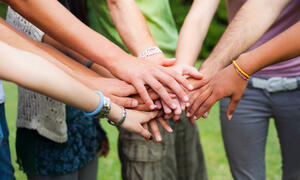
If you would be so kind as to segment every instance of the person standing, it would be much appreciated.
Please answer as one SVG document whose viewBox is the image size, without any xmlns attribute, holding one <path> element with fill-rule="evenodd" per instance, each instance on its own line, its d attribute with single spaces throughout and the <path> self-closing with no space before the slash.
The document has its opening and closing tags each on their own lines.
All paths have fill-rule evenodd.
<svg viewBox="0 0 300 180">
<path fill-rule="evenodd" d="M 177 42 L 178 34 L 168 0 L 125 0 L 116 1 L 110 0 L 88 0 L 88 11 L 90 26 L 92 28 L 125 50 L 130 51 L 133 55 L 141 58 L 141 61 L 147 61 L 158 64 L 168 66 L 174 64 L 175 60 L 169 59 L 174 57 Z M 156 138 L 157 142 L 149 142 L 131 133 L 120 130 L 119 139 L 119 155 L 122 167 L 122 176 L 124 180 L 131 179 L 147 179 L 151 180 L 170 179 L 183 179 L 196 180 L 207 179 L 206 169 L 197 126 L 191 125 L 186 117 L 182 114 L 178 123 L 174 122 L 173 125 L 174 132 L 170 134 L 166 132 L 162 132 L 162 136 Z M 190 72 L 194 72 L 192 67 L 177 67 L 186 70 Z M 182 75 L 182 70 L 178 72 Z"/>
<path fill-rule="evenodd" d="M 281 148 L 283 161 L 282 167 L 283 173 L 282 179 L 300 179 L 300 157 L 297 155 L 300 150 L 299 141 L 300 133 L 299 129 L 300 125 L 299 102 L 300 93 L 299 88 L 300 64 L 299 57 L 270 66 L 254 74 L 250 79 L 247 87 L 233 115 L 228 117 L 226 115 L 226 111 L 229 104 L 229 99 L 221 99 L 220 108 L 222 132 L 225 147 L 231 170 L 234 179 L 242 179 L 265 180 L 265 148 L 268 129 L 269 119 L 274 117 Z M 249 1 L 243 0 L 226 0 L 227 5 L 228 19 L 230 23 L 225 32 L 207 59 L 202 65 L 200 70 L 208 80 L 212 77 L 219 71 L 228 65 L 236 58 L 245 51 L 254 49 L 268 41 L 282 32 L 300 20 L 300 0 L 253 0 Z M 202 33 L 206 31 L 212 17 L 219 2 L 219 0 L 213 1 L 194 1 L 193 6 L 186 19 L 180 34 L 180 39 L 178 45 L 176 59 L 183 62 L 194 61 L 201 48 L 202 42 L 206 35 Z M 193 92 L 190 96 L 193 105 L 188 109 L 188 116 L 194 120 L 198 119 L 204 112 L 198 111 L 202 101 L 199 95 L 204 91 L 200 89 Z M 232 97 L 234 103 L 239 97 Z M 209 93 L 201 96 L 209 96 Z"/>
</svg>

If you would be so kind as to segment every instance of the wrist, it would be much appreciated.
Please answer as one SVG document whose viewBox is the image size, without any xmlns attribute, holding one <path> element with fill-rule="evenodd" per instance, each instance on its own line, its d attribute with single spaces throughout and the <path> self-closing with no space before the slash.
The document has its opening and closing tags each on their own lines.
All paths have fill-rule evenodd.
<svg viewBox="0 0 300 180">
<path fill-rule="evenodd" d="M 163 53 L 158 46 L 154 46 L 152 47 L 146 48 L 146 49 L 139 53 L 138 58 L 142 58 L 141 59 L 149 57 L 155 55 L 159 54 L 163 54 Z"/>
<path fill-rule="evenodd" d="M 252 59 L 249 55 L 248 53 L 245 53 L 241 55 L 236 59 L 236 61 L 241 69 L 244 71 L 250 76 L 255 73 L 255 64 L 251 64 Z"/>
<path fill-rule="evenodd" d="M 117 105 L 113 103 L 111 105 L 111 109 L 108 115 L 108 119 L 109 119 L 114 122 L 116 123 L 122 119 L 122 109 Z"/>
</svg>

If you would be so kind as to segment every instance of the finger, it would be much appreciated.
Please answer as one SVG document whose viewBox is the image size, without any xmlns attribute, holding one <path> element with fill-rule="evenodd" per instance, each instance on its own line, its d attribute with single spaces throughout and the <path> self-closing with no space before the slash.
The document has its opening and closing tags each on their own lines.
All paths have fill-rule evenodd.
<svg viewBox="0 0 300 180">
<path fill-rule="evenodd" d="M 167 132 L 172 133 L 173 131 L 173 130 L 167 121 L 166 122 L 163 118 L 159 117 L 161 118 L 157 118 L 157 119 L 161 125 Z"/>
<path fill-rule="evenodd" d="M 175 58 L 164 58 L 162 62 L 161 63 L 162 66 L 171 66 L 175 64 L 176 60 Z"/>
<path fill-rule="evenodd" d="M 227 114 L 226 112 L 228 120 L 231 120 L 232 118 L 232 116 L 239 102 L 240 98 L 234 99 L 236 98 L 231 98 L 227 111 Z"/>
<path fill-rule="evenodd" d="M 163 109 L 165 114 L 170 114 L 172 111 L 167 104 L 163 101 L 162 102 Z"/>
<path fill-rule="evenodd" d="M 184 66 L 183 69 L 183 75 L 187 75 L 196 79 L 201 79 L 203 78 L 203 74 L 201 73 L 195 68 L 191 66 Z"/>
<path fill-rule="evenodd" d="M 180 120 L 180 115 L 174 115 L 172 119 L 177 122 Z"/>
<path fill-rule="evenodd" d="M 119 96 L 125 97 L 128 96 L 132 95 L 137 94 L 137 92 L 134 86 L 128 84 L 125 82 L 123 83 L 126 83 L 126 84 L 119 88 L 122 88 L 122 91 L 120 91 L 113 93 L 114 95 Z"/>
<path fill-rule="evenodd" d="M 139 105 L 141 104 L 138 105 L 138 106 L 134 108 L 134 110 L 145 111 L 151 111 L 151 110 L 148 105 L 144 104 Z"/>
<path fill-rule="evenodd" d="M 174 70 L 169 68 L 169 69 L 162 67 L 160 68 L 164 68 L 164 72 L 165 72 L 175 79 L 176 81 L 182 85 L 184 85 L 182 86 L 189 90 L 193 90 L 194 88 L 192 84 L 183 76 Z"/>
<path fill-rule="evenodd" d="M 193 81 L 191 82 L 194 88 L 194 89 L 198 89 L 201 88 L 207 84 L 208 84 L 209 80 L 210 79 L 203 79 L 201 80 Z"/>
<path fill-rule="evenodd" d="M 169 87 L 177 96 L 180 100 L 184 102 L 188 102 L 189 99 L 186 93 L 182 87 L 180 86 L 176 80 L 166 74 L 161 73 L 157 77 L 161 83 L 162 82 L 165 85 Z M 168 104 L 167 101 L 166 103 Z"/>
<path fill-rule="evenodd" d="M 139 134 L 145 138 L 145 139 L 150 140 L 152 136 L 151 133 L 140 125 L 139 124 L 137 132 L 135 133 Z"/>
<path fill-rule="evenodd" d="M 214 104 L 217 100 L 214 95 L 213 93 L 210 97 L 208 97 L 195 114 L 193 118 L 196 119 L 198 119 L 203 116 L 203 114 L 209 110 Z"/>
<path fill-rule="evenodd" d="M 172 114 L 165 114 L 164 117 L 165 120 L 167 120 L 171 119 L 174 115 Z"/>
<path fill-rule="evenodd" d="M 189 117 L 192 117 L 201 106 L 206 99 L 212 94 L 212 90 L 210 90 L 209 88 L 207 89 L 202 93 L 200 93 L 200 96 L 196 99 L 195 100 L 192 105 L 188 108 Z"/>
<path fill-rule="evenodd" d="M 146 123 L 153 119 L 157 116 L 158 112 L 157 111 L 154 111 L 150 112 L 142 112 L 146 114 L 146 118 L 142 119 L 139 119 L 139 122 L 142 124 Z"/>
<path fill-rule="evenodd" d="M 139 82 L 134 82 L 134 84 L 133 84 L 141 97 L 144 103 L 148 105 L 150 109 L 155 109 L 155 106 L 148 93 L 143 83 Z"/>
<path fill-rule="evenodd" d="M 162 107 L 162 105 L 160 101 L 161 100 L 157 100 L 156 99 L 155 104 L 157 108 L 157 109 L 161 109 Z"/>
<path fill-rule="evenodd" d="M 143 126 L 143 128 L 147 130 L 150 130 L 148 128 L 148 124 L 146 123 L 141 125 Z"/>
<path fill-rule="evenodd" d="M 180 115 L 182 113 L 181 106 L 181 105 L 178 99 L 176 98 L 172 100 L 174 101 L 174 102 L 178 108 L 175 109 L 174 114 L 176 115 Z"/>
<path fill-rule="evenodd" d="M 174 105 L 171 98 L 169 94 L 163 85 L 158 81 L 154 78 L 150 78 L 146 80 L 147 84 L 149 84 L 154 91 L 160 96 L 163 101 L 165 101 L 166 104 L 173 109 L 177 108 L 176 107 L 175 103 Z"/>
<path fill-rule="evenodd" d="M 155 119 L 154 119 L 149 122 L 150 128 L 153 134 L 155 139 L 157 142 L 161 142 L 162 141 L 162 137 L 158 127 L 158 125 Z"/>
<path fill-rule="evenodd" d="M 118 106 L 122 106 L 126 108 L 133 108 L 138 106 L 138 102 L 137 100 L 133 98 L 125 97 L 111 96 L 110 98 L 114 103 L 120 105 Z"/>
</svg>

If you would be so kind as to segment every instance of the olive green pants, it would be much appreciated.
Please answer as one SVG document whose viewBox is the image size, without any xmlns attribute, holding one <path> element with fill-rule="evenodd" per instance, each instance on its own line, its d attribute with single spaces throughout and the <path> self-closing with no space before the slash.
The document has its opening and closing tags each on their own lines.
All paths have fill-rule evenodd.
<svg viewBox="0 0 300 180">
<path fill-rule="evenodd" d="M 161 130 L 163 141 L 159 143 L 152 141 L 147 141 L 142 137 L 120 129 L 119 142 L 119 155 L 122 167 L 122 176 L 123 180 L 206 180 L 207 178 L 205 163 L 202 148 L 200 143 L 199 134 L 197 126 L 192 126 L 186 117 L 182 116 L 181 118 L 181 122 L 173 124 L 174 133 L 168 133 L 163 130 Z"/>
</svg>

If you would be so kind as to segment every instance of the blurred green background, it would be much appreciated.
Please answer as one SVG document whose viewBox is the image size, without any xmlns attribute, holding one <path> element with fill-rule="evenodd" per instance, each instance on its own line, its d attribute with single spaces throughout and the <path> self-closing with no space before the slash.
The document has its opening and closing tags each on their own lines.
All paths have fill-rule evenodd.
<svg viewBox="0 0 300 180">
<path fill-rule="evenodd" d="M 218 104 L 216 104 L 212 110 L 209 117 L 205 120 L 201 119 L 197 121 L 197 125 L 200 129 L 202 146 L 203 146 L 208 171 L 209 179 L 214 180 L 231 180 L 232 178 L 230 172 L 223 145 L 220 129 Z M 109 156 L 106 158 L 101 158 L 99 164 L 98 179 L 108 180 L 115 179 L 113 180 L 121 179 L 120 172 L 120 163 L 118 159 L 117 148 L 117 140 L 118 132 L 114 127 L 110 126 L 105 122 L 101 123 L 107 132 L 110 141 L 111 149 Z M 5 82 L 4 86 L 7 97 L 6 106 L 6 111 L 8 123 L 10 131 L 10 143 L 12 159 L 15 170 L 15 175 L 18 180 L 26 179 L 24 173 L 19 168 L 16 162 L 15 142 L 17 103 L 17 88 L 15 84 Z M 267 179 L 277 180 L 281 179 L 281 161 L 279 145 L 277 135 L 275 129 L 273 120 L 271 120 L 266 150 Z M 209 54 L 209 53 L 217 42 L 227 25 L 225 4 L 224 0 L 222 0 L 209 31 L 199 58 L 204 60 Z M 189 9 L 192 2 L 192 0 L 170 0 L 174 16 L 179 30 Z M 0 13 L 1 17 L 5 17 L 6 5 L 0 2 Z"/>
</svg>

